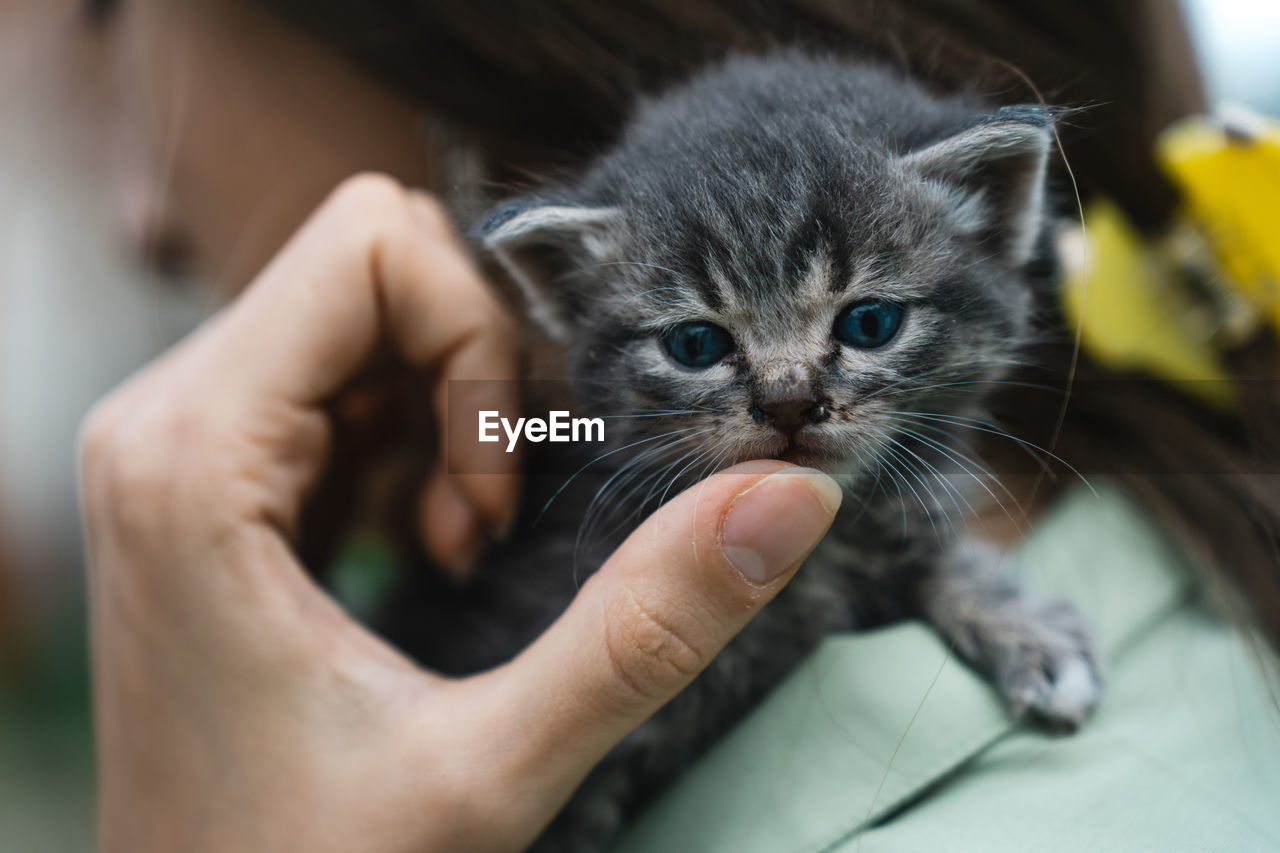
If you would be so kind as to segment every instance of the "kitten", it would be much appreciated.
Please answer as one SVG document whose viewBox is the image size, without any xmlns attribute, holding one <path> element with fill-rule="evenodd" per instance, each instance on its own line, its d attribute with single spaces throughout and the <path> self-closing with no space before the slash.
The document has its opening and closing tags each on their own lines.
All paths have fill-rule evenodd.
<svg viewBox="0 0 1280 853">
<path fill-rule="evenodd" d="M 532 481 L 524 517 L 511 541 L 486 557 L 473 584 L 458 590 L 417 571 L 419 589 L 402 595 L 392 636 L 430 665 L 452 673 L 474 671 L 511 658 L 567 606 L 581 577 L 594 570 L 655 502 L 715 470 L 752 458 L 775 457 L 827 470 L 843 484 L 847 498 L 829 534 L 793 581 L 685 691 L 617 748 L 587 782 L 537 846 L 547 850 L 602 850 L 644 801 L 721 734 L 828 634 L 909 617 L 925 618 L 1018 709 L 1028 708 L 1065 727 L 1078 726 L 1098 700 L 1102 676 L 1085 621 L 1069 604 L 1035 597 L 997 569 L 998 553 L 960 540 L 965 458 L 956 434 L 978 424 L 982 403 L 1032 336 L 1035 306 L 1052 293 L 1044 174 L 1052 137 L 1051 114 L 1039 107 L 990 109 L 972 97 L 930 95 L 918 84 L 879 67 L 788 56 L 734 59 L 642 107 L 620 141 L 573 182 L 500 205 L 475 232 L 524 289 L 532 317 L 564 353 L 579 412 L 609 413 L 610 452 L 567 460 L 558 446 L 538 445 L 530 465 L 559 475 Z M 548 492 L 596 456 L 602 491 L 578 478 L 534 527 Z M 598 522 L 590 535 L 578 535 L 587 514 Z"/>
</svg>

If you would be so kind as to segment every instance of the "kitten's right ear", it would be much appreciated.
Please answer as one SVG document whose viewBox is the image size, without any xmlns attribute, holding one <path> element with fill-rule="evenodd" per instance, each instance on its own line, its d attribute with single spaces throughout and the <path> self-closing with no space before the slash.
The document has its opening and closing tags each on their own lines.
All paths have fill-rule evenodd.
<svg viewBox="0 0 1280 853">
<path fill-rule="evenodd" d="M 1045 175 L 1053 138 L 1053 113 L 1038 106 L 1003 107 L 983 121 L 955 135 L 905 156 L 902 162 L 921 176 L 955 189 L 955 219 L 980 236 L 1015 267 L 1029 262 L 1042 226 L 1045 203 Z"/>
<path fill-rule="evenodd" d="M 612 228 L 622 216 L 616 208 L 590 207 L 552 203 L 536 198 L 524 198 L 501 204 L 483 220 L 474 232 L 482 245 L 493 254 L 520 287 L 529 303 L 532 316 L 552 339 L 562 343 L 568 342 L 578 301 L 568 280 L 569 274 L 593 263 L 602 262 L 610 252 Z"/>
</svg>

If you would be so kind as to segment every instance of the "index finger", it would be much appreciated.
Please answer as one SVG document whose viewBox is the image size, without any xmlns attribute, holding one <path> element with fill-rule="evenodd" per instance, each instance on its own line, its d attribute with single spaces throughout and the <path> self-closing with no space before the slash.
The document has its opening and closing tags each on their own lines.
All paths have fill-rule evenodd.
<svg viewBox="0 0 1280 853">
<path fill-rule="evenodd" d="M 505 312 L 472 265 L 442 209 L 428 197 L 380 176 L 357 176 L 341 185 L 304 225 L 212 329 L 206 342 L 225 361 L 216 376 L 226 399 L 314 409 L 349 381 L 384 341 L 411 367 L 432 371 L 441 392 L 450 380 L 511 380 L 517 378 L 517 341 Z M 502 519 L 514 499 L 516 485 L 513 476 L 460 476 L 459 483 L 487 519 Z M 493 409 L 515 410 L 515 382 L 484 382 Z M 476 462 L 470 470 L 515 473 L 516 459 L 500 452 Z M 496 448 L 481 444 L 474 452 L 490 455 Z M 434 398 L 442 405 L 448 395 L 438 392 Z M 448 419 L 438 411 L 442 430 Z"/>
</svg>

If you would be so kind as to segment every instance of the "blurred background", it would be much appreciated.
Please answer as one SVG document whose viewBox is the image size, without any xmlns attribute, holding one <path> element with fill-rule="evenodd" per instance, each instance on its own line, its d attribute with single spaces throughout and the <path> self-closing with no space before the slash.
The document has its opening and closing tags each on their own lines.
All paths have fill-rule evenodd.
<svg viewBox="0 0 1280 853">
<path fill-rule="evenodd" d="M 102 75 L 80 0 L 0 0 L 0 850 L 4 853 L 56 853 L 92 849 L 92 749 L 89 720 L 84 585 L 75 478 L 75 442 L 79 422 L 94 400 L 194 326 L 216 301 L 216 288 L 184 273 L 175 251 L 145 262 L 120 225 L 131 220 L 130 199 L 108 190 L 105 164 L 129 141 L 105 132 L 104 104 L 120 102 L 104 91 L 114 83 Z M 1185 0 L 1190 22 L 1213 100 L 1239 102 L 1280 116 L 1280 3 L 1257 0 Z"/>
</svg>

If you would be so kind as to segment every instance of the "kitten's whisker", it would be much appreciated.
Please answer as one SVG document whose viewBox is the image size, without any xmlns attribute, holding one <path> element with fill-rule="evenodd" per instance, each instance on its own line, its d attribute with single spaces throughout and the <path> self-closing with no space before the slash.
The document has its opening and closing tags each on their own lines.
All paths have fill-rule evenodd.
<svg viewBox="0 0 1280 853">
<path fill-rule="evenodd" d="M 661 439 L 671 435 L 692 430 L 697 427 L 691 426 L 673 430 L 644 438 L 607 452 L 596 457 L 582 466 L 569 477 L 551 496 L 544 505 L 534 522 L 535 526 L 552 504 L 576 478 L 589 468 L 599 462 L 608 457 L 644 443 Z"/>
<path fill-rule="evenodd" d="M 919 429 L 924 429 L 942 438 L 934 440 L 949 447 L 952 441 L 969 452 L 976 454 L 976 450 L 967 442 L 956 434 L 934 424 L 927 423 L 914 419 L 913 414 L 891 411 L 881 411 L 880 415 L 896 422 L 907 423 Z M 981 467 L 984 472 L 989 473 L 979 462 L 969 457 L 965 457 L 972 463 Z M 955 452 L 960 453 L 958 449 L 951 447 Z"/>
<path fill-rule="evenodd" d="M 1022 381 L 990 378 L 978 379 L 960 380 L 930 384 L 921 386 L 910 387 L 906 390 L 911 393 L 916 393 L 950 387 L 959 387 L 975 385 L 998 385 L 1039 390 L 1054 393 L 1062 393 L 1061 389 L 1042 384 Z M 887 386 L 857 400 L 858 403 L 864 403 L 878 396 L 892 386 Z"/>
<path fill-rule="evenodd" d="M 610 475 L 597 489 L 584 512 L 574 546 L 572 575 L 576 588 L 579 581 L 579 570 L 583 545 L 590 541 L 590 534 L 593 530 L 598 516 L 603 510 L 604 502 L 611 491 L 617 488 L 618 481 L 628 479 L 640 473 L 649 462 L 678 447 L 682 441 L 688 438 L 696 438 L 699 433 L 666 435 L 663 443 L 655 447 L 649 448 L 637 456 L 628 460 Z"/>
<path fill-rule="evenodd" d="M 650 448 L 636 457 L 629 460 L 608 478 L 597 491 L 587 509 L 588 515 L 619 492 L 629 482 L 641 473 L 649 463 L 676 448 L 686 441 L 697 438 L 711 430 L 708 426 L 692 432 L 681 434 L 654 448 Z"/>
<path fill-rule="evenodd" d="M 849 521 L 849 528 L 855 527 L 865 514 L 879 490 L 883 473 L 883 466 L 879 458 L 873 455 L 872 458 L 875 462 L 876 466 L 875 479 L 857 514 Z M 857 457 L 859 472 L 867 467 L 866 458 L 859 448 L 854 447 L 854 452 Z"/>
<path fill-rule="evenodd" d="M 878 395 L 910 382 L 945 373 L 958 371 L 963 368 L 953 364 L 944 364 L 929 370 L 904 376 L 892 383 L 877 390 L 863 399 L 870 399 Z M 1027 363 L 1012 356 L 1002 356 L 998 358 L 989 360 L 993 365 L 1002 366 L 1027 366 Z M 955 373 L 954 378 L 959 380 L 968 374 Z"/>
<path fill-rule="evenodd" d="M 711 453 L 719 449 L 716 444 L 712 444 L 711 446 L 695 457 L 670 480 L 665 488 L 659 501 L 659 506 L 664 505 L 671 488 L 678 482 L 680 477 L 690 468 Z"/>
<path fill-rule="evenodd" d="M 603 415 L 595 416 L 604 419 L 638 419 L 664 417 L 694 414 L 702 414 L 705 410 L 691 409 L 686 410 L 656 411 L 647 411 L 636 414 L 625 414 Z"/>
<path fill-rule="evenodd" d="M 719 453 L 697 474 L 696 481 L 703 481 L 709 476 L 719 472 L 725 459 L 731 455 L 733 450 L 733 445 L 726 443 Z"/>
<path fill-rule="evenodd" d="M 627 473 L 606 489 L 597 494 L 601 503 L 607 500 L 614 499 L 637 478 L 641 476 L 649 465 L 655 462 L 668 453 L 678 448 L 686 438 L 695 438 L 702 433 L 694 433 L 687 436 L 683 436 L 645 453 L 628 463 Z"/>
<path fill-rule="evenodd" d="M 661 479 L 653 484 L 643 500 L 646 505 L 655 498 L 659 490 L 663 490 L 662 495 L 657 497 L 657 505 L 660 506 L 666 502 L 666 494 L 672 484 L 685 472 L 682 470 L 675 475 L 669 483 Z M 702 451 L 693 459 L 691 454 L 684 457 L 672 464 L 668 470 L 663 472 L 664 476 L 678 465 L 688 461 L 690 467 L 706 456 L 707 452 L 717 450 L 722 446 L 722 440 L 714 434 L 709 446 L 695 449 Z M 713 432 L 719 427 L 712 427 Z"/>
<path fill-rule="evenodd" d="M 700 446 L 694 446 L 683 453 L 673 461 L 659 466 L 647 476 L 626 496 L 626 500 L 630 500 L 632 494 L 652 480 L 654 484 L 644 499 L 637 504 L 630 515 L 635 516 L 642 514 L 653 492 L 661 483 L 665 474 L 700 450 Z M 605 520 L 603 516 L 604 510 L 596 505 L 595 500 L 589 508 L 579 531 L 578 541 L 575 545 L 575 559 L 582 542 L 590 539 L 599 525 Z M 693 438 L 710 431 L 710 427 L 699 433 L 685 438 Z M 619 528 L 627 519 L 626 515 L 610 535 Z M 679 446 L 679 442 L 675 442 L 668 450 Z M 626 505 L 620 500 L 618 504 Z"/>
<path fill-rule="evenodd" d="M 909 480 L 905 479 L 905 473 L 910 472 L 927 492 L 928 490 L 923 479 L 910 463 L 887 443 L 883 449 L 892 456 L 904 469 L 903 482 L 915 497 L 931 527 L 940 545 L 945 544 L 934 520 L 933 513 Z M 933 499 L 940 509 L 936 496 Z M 890 442 L 894 441 L 891 437 L 887 437 Z M 905 518 L 904 520 L 904 532 L 905 530 Z"/>
<path fill-rule="evenodd" d="M 630 474 L 615 483 L 611 493 L 598 494 L 599 502 L 617 497 L 627 485 L 639 477 L 646 467 L 672 451 L 681 449 L 686 443 L 697 439 L 713 431 L 713 427 L 708 426 L 691 433 L 683 435 L 661 448 L 659 453 L 648 454 L 648 458 L 643 460 L 643 464 L 634 466 Z M 676 460 L 658 466 L 657 471 L 661 471 L 700 450 L 702 445 L 695 442 L 692 447 L 687 448 Z M 652 475 L 643 478 L 641 482 L 647 482 Z"/>
<path fill-rule="evenodd" d="M 894 439 L 894 443 L 902 450 L 909 454 L 929 470 L 943 488 L 952 495 L 951 500 L 962 519 L 964 514 L 956 500 L 964 503 L 970 515 L 976 519 L 977 514 L 972 505 L 949 479 L 945 477 L 939 469 L 929 461 L 913 450 L 907 443 Z"/>
<path fill-rule="evenodd" d="M 683 455 L 672 463 L 657 466 L 645 476 L 632 483 L 626 494 L 619 497 L 616 502 L 624 508 L 631 505 L 632 511 L 623 516 L 617 527 L 605 536 L 610 537 L 624 524 L 630 519 L 637 518 L 642 515 L 649 499 L 648 495 L 643 501 L 635 502 L 634 499 L 645 486 L 656 480 L 660 481 L 662 474 L 675 464 L 679 464 L 680 460 L 688 457 L 696 448 Z M 667 447 L 668 452 L 673 448 Z M 638 471 L 636 477 L 640 476 Z"/>
<path fill-rule="evenodd" d="M 947 456 L 957 468 L 967 475 L 984 490 L 1004 513 L 1019 532 L 1023 531 L 1024 527 L 1013 515 L 1005 504 L 995 492 L 991 490 L 984 478 L 979 476 L 967 465 L 953 456 L 941 445 L 909 428 L 902 427 L 903 432 L 913 436 L 918 440 L 935 446 L 937 450 Z M 1022 516 L 1024 521 L 1029 522 L 1024 509 L 1008 489 L 996 477 L 976 463 L 974 463 L 988 478 L 993 480 L 1007 495 Z M 964 454 L 960 454 L 965 459 L 969 459 Z"/>
<path fill-rule="evenodd" d="M 1022 530 L 1021 526 L 998 496 L 994 493 L 983 478 L 977 476 L 965 462 L 977 469 L 996 485 L 1009 499 L 1022 515 L 1024 520 L 1028 521 L 1025 511 L 1013 494 L 997 476 L 978 460 L 954 447 L 950 447 L 907 426 L 899 426 L 901 431 L 930 446 L 944 455 L 985 490 L 996 503 L 1008 516 L 1017 529 Z M 934 430 L 948 437 L 952 436 L 939 428 L 919 423 L 904 417 L 891 418 L 903 424 Z"/>
<path fill-rule="evenodd" d="M 915 417 L 925 418 L 1003 437 L 1027 448 L 1032 448 L 1064 466 L 1085 484 L 1095 496 L 1099 495 L 1090 482 L 1073 466 L 1061 457 L 1051 451 L 990 424 L 976 419 L 932 413 L 904 413 L 896 412 L 890 414 L 910 414 Z M 1051 475 L 1052 471 L 1046 466 L 1046 473 Z"/>
<path fill-rule="evenodd" d="M 945 365 L 937 368 L 919 373 L 906 376 L 861 398 L 858 402 L 865 402 L 896 388 L 908 382 L 936 374 L 944 370 L 950 370 L 955 368 L 949 365 Z"/>
<path fill-rule="evenodd" d="M 586 510 L 575 541 L 573 565 L 573 577 L 576 589 L 578 582 L 578 570 L 582 546 L 589 541 L 600 521 L 607 496 L 619 477 L 625 479 L 636 475 L 644 469 L 645 464 L 661 454 L 676 448 L 684 441 L 705 433 L 710 429 L 704 429 L 691 435 L 681 435 L 656 448 L 651 448 L 641 455 L 629 460 L 610 476 L 597 490 Z"/>
<path fill-rule="evenodd" d="M 705 464 L 694 478 L 693 483 L 703 480 L 712 469 L 732 451 L 732 445 L 721 447 L 722 442 L 717 442 L 709 449 L 719 451 L 709 462 Z M 621 498 L 620 503 L 627 504 L 639 490 L 656 477 L 661 483 L 661 475 L 682 461 L 677 459 L 673 464 L 660 469 L 653 472 L 632 488 L 630 492 Z M 622 518 L 616 526 L 606 536 L 611 537 L 629 520 L 642 513 L 657 486 L 655 486 L 645 500 L 636 505 L 632 512 Z M 688 467 L 693 467 L 691 462 Z M 665 502 L 665 498 L 659 505 Z M 679 473 L 675 479 L 679 478 Z"/>
<path fill-rule="evenodd" d="M 701 452 L 706 448 L 695 447 L 690 449 L 655 473 L 655 476 L 646 480 L 650 484 L 644 496 L 641 500 L 639 506 L 646 509 L 654 499 L 659 490 L 665 488 L 667 476 L 677 467 Z M 657 505 L 662 506 L 662 501 L 658 499 Z"/>
<path fill-rule="evenodd" d="M 915 429 L 902 428 L 920 440 L 935 445 L 940 452 L 945 453 L 964 470 L 974 477 L 974 472 L 968 466 L 975 468 L 984 477 L 975 479 L 982 485 L 986 486 L 987 482 L 993 483 L 1019 511 L 1025 521 L 1029 522 L 1026 512 L 1014 494 L 997 474 L 991 470 L 978 458 L 977 452 L 967 443 L 935 427 L 906 419 L 902 419 L 904 423 L 910 423 Z M 917 429 L 928 429 L 935 431 L 951 439 L 956 444 L 947 444 L 918 432 Z M 998 496 L 991 496 L 1003 507 Z"/>
<path fill-rule="evenodd" d="M 897 502 L 901 511 L 901 519 L 902 541 L 906 539 L 908 529 L 907 510 L 907 503 L 903 494 L 900 481 L 901 475 L 891 459 L 879 455 L 877 464 L 882 463 L 887 469 L 890 475 L 890 482 L 895 488 L 898 498 Z"/>
<path fill-rule="evenodd" d="M 631 508 L 629 512 L 624 512 L 614 527 L 604 534 L 603 538 L 607 541 L 612 539 L 627 523 L 637 523 L 643 518 L 645 503 L 635 501 L 635 496 L 656 478 L 660 479 L 661 475 L 665 470 L 669 470 L 667 464 L 659 464 L 642 477 L 637 473 L 626 493 L 619 496 L 615 499 L 615 510 Z"/>
<path fill-rule="evenodd" d="M 904 442 L 891 438 L 890 440 L 899 450 L 908 454 L 929 472 L 931 479 L 939 484 L 959 515 L 963 520 L 964 512 L 956 498 L 957 494 L 972 514 L 976 515 L 966 499 L 955 490 L 954 486 L 941 475 L 937 468 L 907 446 Z M 932 498 L 948 529 L 954 534 L 958 529 L 957 525 L 943 505 L 933 486 L 922 483 Z M 913 465 L 920 478 L 924 478 L 925 473 L 920 467 Z"/>
<path fill-rule="evenodd" d="M 943 365 L 936 368 L 918 373 L 907 375 L 888 385 L 884 386 L 861 398 L 858 402 L 865 402 L 902 386 L 910 382 L 922 379 L 948 371 L 954 371 L 958 369 L 955 365 Z M 1031 366 L 1033 363 L 1011 356 L 1007 356 L 997 359 L 991 359 L 991 363 L 996 365 L 1016 367 Z M 946 387 L 945 386 L 926 386 L 909 389 L 913 391 L 929 390 L 934 387 Z M 990 380 L 970 380 L 975 381 L 998 383 L 1003 380 L 992 379 Z M 1043 390 L 1055 391 L 1060 390 L 1047 386 L 1032 386 L 1043 388 Z M 1005 384 L 1010 384 L 1006 379 Z M 961 377 L 957 376 L 957 382 Z"/>
<path fill-rule="evenodd" d="M 653 468 L 647 475 L 635 482 L 625 498 L 627 502 L 634 503 L 633 515 L 643 514 L 652 496 L 652 492 L 658 487 L 656 483 L 661 482 L 663 475 L 673 466 L 679 463 L 697 450 L 697 448 L 687 449 L 678 457 Z M 649 489 L 639 501 L 634 500 L 645 488 Z"/>
<path fill-rule="evenodd" d="M 989 426 L 991 430 L 999 430 L 999 428 L 984 421 L 973 418 L 962 418 L 969 423 L 956 420 L 945 420 L 944 418 L 958 418 L 962 416 L 949 416 L 931 413 L 911 413 L 886 411 L 881 413 L 888 416 L 895 415 L 916 419 L 912 421 L 917 427 L 934 431 L 946 437 L 953 437 L 952 433 L 942 429 L 935 424 L 926 423 L 919 420 L 921 416 L 927 414 L 930 418 L 953 427 L 958 427 L 972 429 L 979 432 L 988 432 L 988 430 L 969 425 L 975 423 Z M 1012 440 L 1046 473 L 1052 473 L 1044 459 L 1036 452 L 1030 444 L 1006 432 L 1002 436 Z"/>
<path fill-rule="evenodd" d="M 940 485 L 950 493 L 955 493 L 970 511 L 973 512 L 973 508 L 960 492 L 956 492 L 955 486 L 947 476 L 942 474 L 940 469 L 930 461 L 911 448 L 910 443 L 895 438 L 891 440 L 899 450 L 907 454 L 926 469 L 930 471 L 940 479 Z M 960 513 L 960 507 L 956 505 L 956 511 Z M 951 498 L 953 503 L 955 498 Z"/>
</svg>

